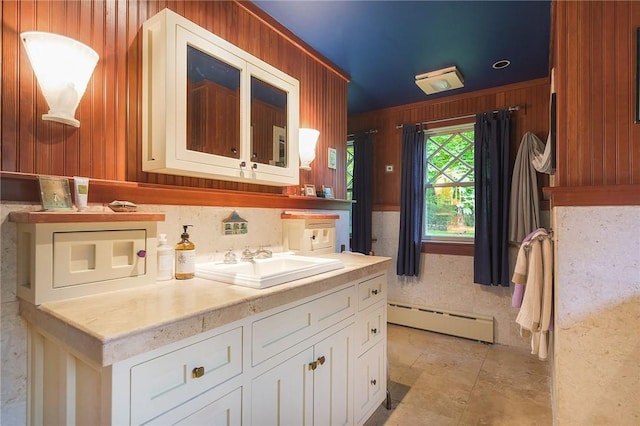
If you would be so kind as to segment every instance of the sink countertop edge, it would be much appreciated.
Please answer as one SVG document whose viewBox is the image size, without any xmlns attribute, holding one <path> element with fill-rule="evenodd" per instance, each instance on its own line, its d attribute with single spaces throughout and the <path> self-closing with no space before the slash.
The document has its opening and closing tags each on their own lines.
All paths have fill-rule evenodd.
<svg viewBox="0 0 640 426">
<path fill-rule="evenodd" d="M 175 280 L 157 283 L 142 287 L 47 303 L 37 306 L 19 299 L 21 317 L 42 331 L 67 345 L 81 358 L 99 366 L 107 366 L 131 357 L 289 303 L 294 302 L 388 269 L 392 263 L 389 257 L 336 254 L 320 256 L 342 260 L 343 268 L 263 289 L 256 289 L 226 284 L 199 278 L 182 281 Z M 133 312 L 130 320 L 123 317 L 123 311 Z"/>
</svg>

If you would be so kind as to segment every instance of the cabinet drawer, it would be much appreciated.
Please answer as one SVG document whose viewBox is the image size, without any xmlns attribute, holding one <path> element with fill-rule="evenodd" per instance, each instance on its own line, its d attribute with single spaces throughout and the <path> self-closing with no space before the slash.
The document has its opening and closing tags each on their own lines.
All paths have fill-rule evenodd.
<svg viewBox="0 0 640 426">
<path fill-rule="evenodd" d="M 206 393 L 159 417 L 152 420 L 147 424 L 160 425 L 182 425 L 186 426 L 201 425 L 241 425 L 242 413 L 242 388 L 238 388 L 233 391 L 211 402 L 212 396 Z"/>
<path fill-rule="evenodd" d="M 53 288 L 59 288 L 96 282 L 143 275 L 146 271 L 146 258 L 137 254 L 146 251 L 146 231 L 142 229 L 124 230 L 65 232 L 57 232 L 53 234 Z"/>
<path fill-rule="evenodd" d="M 347 318 L 355 313 L 355 290 L 353 286 L 277 313 L 254 322 L 252 326 L 252 363 L 255 365 L 284 350 L 322 330 L 342 320 Z"/>
<path fill-rule="evenodd" d="M 360 314 L 360 319 L 357 321 L 358 327 L 356 331 L 356 341 L 358 354 L 362 353 L 383 339 L 385 335 L 386 326 L 385 313 L 386 306 L 383 304 L 380 305 Z"/>
<path fill-rule="evenodd" d="M 386 298 L 386 274 L 382 274 L 366 280 L 358 284 L 358 295 L 359 309 L 360 311 Z"/>
<path fill-rule="evenodd" d="M 227 332 L 193 344 L 137 365 L 131 368 L 131 424 L 140 424 L 161 414 L 205 391 L 218 385 L 242 372 L 242 327 Z"/>
</svg>

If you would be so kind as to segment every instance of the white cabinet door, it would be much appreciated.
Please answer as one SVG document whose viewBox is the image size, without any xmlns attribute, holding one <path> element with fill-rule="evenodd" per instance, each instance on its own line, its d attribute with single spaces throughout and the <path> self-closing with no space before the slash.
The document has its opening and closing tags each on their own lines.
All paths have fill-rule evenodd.
<svg viewBox="0 0 640 426">
<path fill-rule="evenodd" d="M 309 363 L 313 358 L 313 348 L 308 348 L 270 370 L 255 378 L 252 383 L 251 423 L 257 425 L 312 425 L 312 413 L 310 409 L 313 401 L 313 371 L 309 367 Z"/>
<path fill-rule="evenodd" d="M 385 346 L 383 342 L 380 342 L 362 355 L 356 362 L 355 383 L 355 411 L 357 422 L 360 423 L 367 418 L 384 399 L 386 395 L 386 369 Z"/>
<path fill-rule="evenodd" d="M 316 366 L 314 373 L 314 425 L 323 426 L 353 424 L 352 394 L 353 382 L 353 331 L 354 325 L 350 326 L 336 333 L 315 345 L 314 349 Z"/>
<path fill-rule="evenodd" d="M 353 424 L 352 392 L 353 386 L 353 324 L 341 330 L 254 379 L 252 386 L 252 424 L 267 425 L 319 425 L 323 426 Z"/>
</svg>

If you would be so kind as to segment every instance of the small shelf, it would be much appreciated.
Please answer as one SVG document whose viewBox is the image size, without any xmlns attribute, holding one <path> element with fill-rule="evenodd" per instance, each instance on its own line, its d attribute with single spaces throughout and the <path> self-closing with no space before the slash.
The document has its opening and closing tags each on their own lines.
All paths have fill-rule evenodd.
<svg viewBox="0 0 640 426">
<path fill-rule="evenodd" d="M 294 212 L 285 212 L 281 214 L 281 219 L 304 219 L 313 220 L 317 219 L 321 220 L 332 219 L 336 219 L 336 220 L 340 218 L 340 216 L 336 214 L 325 214 Z"/>
<path fill-rule="evenodd" d="M 8 217 L 11 222 L 32 224 L 41 223 L 75 223 L 106 222 L 155 221 L 165 221 L 165 213 L 137 212 L 82 212 L 64 211 L 60 212 L 42 211 L 25 211 L 23 212 L 11 212 Z"/>
</svg>

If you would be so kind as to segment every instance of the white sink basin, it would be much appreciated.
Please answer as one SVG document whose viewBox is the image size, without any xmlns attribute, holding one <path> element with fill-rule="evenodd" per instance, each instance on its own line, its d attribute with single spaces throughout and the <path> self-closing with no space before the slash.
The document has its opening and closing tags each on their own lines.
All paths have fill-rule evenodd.
<svg viewBox="0 0 640 426">
<path fill-rule="evenodd" d="M 222 262 L 210 262 L 196 265 L 195 275 L 199 277 L 252 288 L 264 288 L 338 269 L 343 268 L 343 263 L 339 260 L 293 255 L 276 255 L 266 259 L 256 259 L 252 261 L 240 261 L 234 264 L 226 264 Z"/>
</svg>

